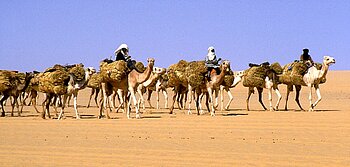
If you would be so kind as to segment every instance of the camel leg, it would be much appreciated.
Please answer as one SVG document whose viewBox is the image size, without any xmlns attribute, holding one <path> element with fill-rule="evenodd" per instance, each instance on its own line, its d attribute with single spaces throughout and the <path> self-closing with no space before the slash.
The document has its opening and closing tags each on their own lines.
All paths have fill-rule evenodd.
<svg viewBox="0 0 350 167">
<path fill-rule="evenodd" d="M 176 100 L 177 95 L 177 91 L 175 89 L 173 96 L 173 100 L 171 105 L 169 109 L 170 110 L 169 114 L 173 114 L 174 105 Z"/>
<path fill-rule="evenodd" d="M 98 101 L 98 97 L 100 90 L 101 89 L 96 89 L 95 96 L 94 101 L 95 99 L 95 103 L 97 107 L 98 108 L 99 108 Z"/>
<path fill-rule="evenodd" d="M 140 109 L 140 104 L 142 104 L 142 108 L 145 110 L 144 100 L 142 90 L 140 89 L 143 89 L 139 86 L 138 88 L 137 86 L 137 94 L 140 96 L 137 104 Z"/>
<path fill-rule="evenodd" d="M 58 120 L 60 120 L 63 116 L 64 118 L 64 112 L 65 106 L 67 102 L 68 95 L 63 95 L 63 99 L 60 113 L 58 116 Z M 75 99 L 74 96 L 73 98 Z"/>
<path fill-rule="evenodd" d="M 166 90 L 162 90 L 164 96 L 165 102 L 165 106 L 163 107 L 168 108 L 168 95 Z"/>
<path fill-rule="evenodd" d="M 213 99 L 214 101 L 213 96 L 213 90 L 210 88 L 207 89 L 209 96 L 211 108 L 212 109 L 211 112 L 211 116 L 215 116 L 215 109 Z"/>
<path fill-rule="evenodd" d="M 285 104 L 285 111 L 288 111 L 288 106 L 287 108 L 289 96 L 290 92 L 292 89 L 293 85 L 287 85 L 287 90 Z"/>
<path fill-rule="evenodd" d="M 17 102 L 17 98 L 13 96 L 13 100 L 11 102 L 11 106 L 12 110 L 11 111 L 11 117 L 12 117 L 15 115 L 13 114 L 15 106 Z"/>
<path fill-rule="evenodd" d="M 275 89 L 275 92 L 278 97 L 276 104 L 274 108 L 274 110 L 278 111 L 280 100 L 281 102 L 282 97 L 280 92 L 279 89 Z"/>
<path fill-rule="evenodd" d="M 37 113 L 40 113 L 36 106 L 37 104 L 36 99 L 37 101 L 37 91 L 32 91 L 31 94 L 31 98 L 32 104 Z"/>
<path fill-rule="evenodd" d="M 110 95 L 108 97 L 107 90 L 107 85 L 106 83 L 102 83 L 102 87 L 103 99 L 103 109 L 105 113 L 107 119 L 110 119 L 109 112 L 109 110 L 107 108 L 107 99 Z M 99 118 L 102 118 L 102 113 L 101 111 L 100 114 Z M 101 106 L 101 110 L 102 112 L 102 107 Z"/>
<path fill-rule="evenodd" d="M 151 96 L 153 92 L 152 90 L 148 89 L 148 94 L 147 101 L 151 109 L 152 108 L 153 109 L 154 108 L 151 103 Z M 157 96 L 157 100 L 159 100 L 159 96 Z M 158 107 L 159 107 L 159 106 L 158 105 Z"/>
<path fill-rule="evenodd" d="M 218 96 L 219 98 L 218 94 L 219 92 L 218 91 L 220 90 L 216 89 L 214 91 L 215 98 L 215 102 L 214 107 L 216 110 L 218 106 Z"/>
<path fill-rule="evenodd" d="M 129 107 L 131 103 L 131 100 L 133 100 L 134 107 L 136 111 L 136 118 L 139 119 L 140 117 L 139 108 L 138 110 L 137 104 L 137 100 L 135 95 L 135 91 L 134 88 L 131 87 L 130 89 L 129 87 L 130 97 Z M 130 112 L 128 112 L 127 116 L 130 120 Z"/>
<path fill-rule="evenodd" d="M 78 91 L 74 91 L 73 94 L 74 105 L 74 109 L 76 114 L 76 119 L 80 119 L 80 117 L 77 107 L 77 101 Z"/>
<path fill-rule="evenodd" d="M 315 85 L 315 89 L 317 97 L 317 99 L 314 104 L 311 105 L 312 109 L 313 111 L 314 109 L 314 108 L 322 99 L 322 98 L 319 86 L 317 85 Z"/>
<path fill-rule="evenodd" d="M 224 86 L 220 86 L 220 98 L 221 104 L 220 102 L 221 111 L 223 111 L 223 110 L 224 106 L 223 108 L 224 102 L 223 96 Z"/>
<path fill-rule="evenodd" d="M 226 106 L 225 105 L 225 110 L 228 111 L 231 103 L 233 100 L 233 96 L 229 89 L 227 89 L 227 93 L 229 97 L 229 100 Z"/>
<path fill-rule="evenodd" d="M 246 107 L 247 111 L 251 110 L 249 108 L 249 100 L 251 96 L 252 93 L 254 93 L 254 88 L 250 87 L 249 87 L 248 91 L 248 95 L 246 101 Z"/>
<path fill-rule="evenodd" d="M 300 92 L 302 87 L 299 85 L 297 85 L 295 86 L 296 90 L 296 95 L 295 100 L 297 103 L 299 107 L 303 112 L 304 110 L 301 105 L 299 100 Z"/>
<path fill-rule="evenodd" d="M 259 103 L 261 104 L 265 111 L 266 109 L 267 111 L 267 109 L 264 104 L 262 100 L 262 96 L 263 88 L 257 88 L 259 97 Z"/>
<path fill-rule="evenodd" d="M 313 111 L 312 100 L 312 86 L 310 85 L 308 85 L 309 91 L 309 108 L 310 106 L 309 111 Z"/>
<path fill-rule="evenodd" d="M 3 96 L 0 101 L 2 109 L 2 112 L 1 117 L 5 117 L 4 103 L 4 101 L 6 101 L 9 96 L 7 95 L 3 95 Z"/>
<path fill-rule="evenodd" d="M 54 96 L 50 94 L 46 94 L 46 99 L 47 100 L 43 101 L 47 103 L 42 105 L 44 106 L 42 107 L 46 107 L 44 111 L 43 112 L 42 118 L 46 119 L 45 118 L 45 113 L 47 113 L 48 118 L 51 118 L 50 111 L 49 113 L 49 109 L 51 102 L 51 101 L 53 97 Z"/>
<path fill-rule="evenodd" d="M 205 93 L 206 99 L 205 103 L 206 105 L 207 111 L 209 112 L 210 111 L 209 104 L 209 99 L 210 101 L 208 92 Z"/>
<path fill-rule="evenodd" d="M 272 88 L 269 88 L 268 90 L 268 94 L 269 106 L 269 110 L 272 111 L 273 111 L 272 102 Z"/>
<path fill-rule="evenodd" d="M 87 107 L 88 109 L 90 106 L 91 99 L 95 92 L 95 89 L 93 88 L 92 87 L 91 92 L 89 98 L 88 104 Z"/>
<path fill-rule="evenodd" d="M 191 111 L 191 105 L 193 96 L 192 93 L 192 89 L 190 85 L 188 87 L 189 90 L 188 95 L 188 104 L 189 102 L 188 107 L 188 112 L 186 113 L 191 114 L 192 114 Z"/>
</svg>

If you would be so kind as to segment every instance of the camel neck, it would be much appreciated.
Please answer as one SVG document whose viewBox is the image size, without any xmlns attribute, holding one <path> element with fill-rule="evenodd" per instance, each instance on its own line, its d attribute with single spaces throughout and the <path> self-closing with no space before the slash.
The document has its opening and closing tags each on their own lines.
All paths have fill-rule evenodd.
<svg viewBox="0 0 350 167">
<path fill-rule="evenodd" d="M 139 75 L 138 78 L 138 82 L 141 83 L 145 82 L 150 76 L 152 71 L 153 66 L 150 64 L 149 64 L 144 72 Z"/>
<path fill-rule="evenodd" d="M 319 78 L 321 78 L 326 77 L 329 67 L 327 64 L 323 63 L 322 66 L 319 76 Z"/>
</svg>

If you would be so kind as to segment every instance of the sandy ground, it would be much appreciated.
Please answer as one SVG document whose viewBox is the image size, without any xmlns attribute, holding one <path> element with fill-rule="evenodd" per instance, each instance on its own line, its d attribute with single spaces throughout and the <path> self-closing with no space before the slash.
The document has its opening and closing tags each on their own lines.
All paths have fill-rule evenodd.
<svg viewBox="0 0 350 167">
<path fill-rule="evenodd" d="M 21 117 L 10 117 L 10 106 L 6 106 L 6 117 L 0 119 L 0 166 L 328 166 L 350 166 L 350 71 L 329 71 L 327 82 L 321 86 L 321 92 L 324 98 L 316 108 L 317 112 L 301 112 L 294 101 L 294 91 L 291 95 L 289 103 L 290 111 L 265 112 L 257 101 L 257 94 L 253 95 L 250 102 L 251 111 L 245 111 L 245 101 L 248 90 L 241 85 L 231 90 L 234 96 L 234 100 L 230 107 L 230 111 L 218 111 L 215 117 L 211 117 L 207 114 L 199 116 L 195 114 L 187 115 L 182 111 L 176 109 L 174 115 L 168 115 L 168 109 L 164 109 L 164 99 L 162 96 L 162 109 L 158 110 L 147 108 L 142 115 L 142 119 L 126 119 L 126 115 L 122 113 L 112 113 L 113 119 L 97 119 L 98 109 L 92 102 L 93 107 L 86 108 L 90 89 L 81 91 L 78 98 L 79 110 L 82 116 L 82 120 L 76 120 L 72 107 L 68 108 L 66 114 L 67 118 L 63 120 L 50 119 L 42 120 L 31 106 L 24 108 L 24 112 Z M 308 103 L 307 97 L 308 91 L 304 86 L 301 96 L 302 105 L 306 108 Z M 285 86 L 280 85 L 283 98 L 280 108 L 284 108 Z M 267 95 L 264 91 L 264 101 L 267 106 Z M 134 118 L 135 113 L 131 113 Z M 155 105 L 155 101 L 151 102 Z"/>
</svg>

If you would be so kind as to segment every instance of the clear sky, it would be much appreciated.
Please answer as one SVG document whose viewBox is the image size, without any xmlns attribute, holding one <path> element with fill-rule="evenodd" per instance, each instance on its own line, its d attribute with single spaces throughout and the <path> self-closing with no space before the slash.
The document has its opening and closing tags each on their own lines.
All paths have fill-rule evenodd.
<svg viewBox="0 0 350 167">
<path fill-rule="evenodd" d="M 147 57 L 152 57 L 156 59 L 155 66 L 166 67 L 182 59 L 189 60 L 204 60 L 208 46 L 215 46 L 217 56 L 231 61 L 231 69 L 236 70 L 246 69 L 249 62 L 259 63 L 264 61 L 279 62 L 283 65 L 299 58 L 303 48 L 310 48 L 310 54 L 316 62 L 321 62 L 324 55 L 329 55 L 335 57 L 336 63 L 330 70 L 350 70 L 349 60 L 350 46 L 350 0 L 344 0 L 203 0 L 0 0 L 0 69 L 7 69 L 23 71 L 42 70 L 55 64 L 67 64 L 80 63 L 97 68 L 100 60 L 114 56 L 113 52 L 120 44 L 125 43 L 129 45 L 131 57 L 139 61 L 146 62 Z"/>
</svg>

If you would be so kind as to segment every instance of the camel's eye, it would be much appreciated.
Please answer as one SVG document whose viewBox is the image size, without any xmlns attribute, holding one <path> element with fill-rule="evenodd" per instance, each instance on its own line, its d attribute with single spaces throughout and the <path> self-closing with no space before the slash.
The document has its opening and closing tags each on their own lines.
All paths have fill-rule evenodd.
<svg viewBox="0 0 350 167">
<path fill-rule="evenodd" d="M 329 58 L 325 59 L 328 61 L 329 61 Z"/>
</svg>

